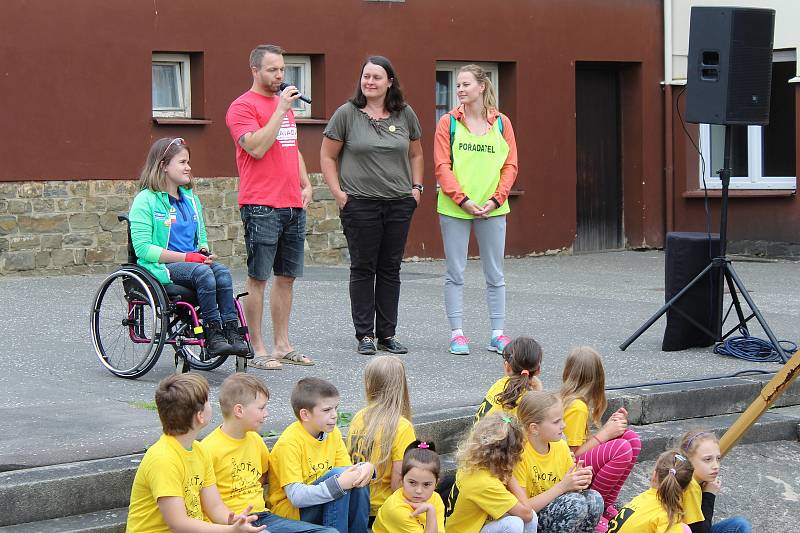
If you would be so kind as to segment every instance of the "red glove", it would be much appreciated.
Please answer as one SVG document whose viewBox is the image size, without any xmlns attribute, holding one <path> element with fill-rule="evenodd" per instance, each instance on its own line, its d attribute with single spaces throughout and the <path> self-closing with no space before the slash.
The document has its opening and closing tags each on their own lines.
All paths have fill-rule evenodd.
<svg viewBox="0 0 800 533">
<path fill-rule="evenodd" d="M 207 261 L 208 257 L 200 253 L 196 252 L 187 252 L 185 255 L 185 262 L 200 263 L 204 263 Z"/>
</svg>

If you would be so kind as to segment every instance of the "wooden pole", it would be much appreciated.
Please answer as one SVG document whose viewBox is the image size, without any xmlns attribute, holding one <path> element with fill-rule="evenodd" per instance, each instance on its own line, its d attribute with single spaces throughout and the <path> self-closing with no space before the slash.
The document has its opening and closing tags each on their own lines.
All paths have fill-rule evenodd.
<svg viewBox="0 0 800 533">
<path fill-rule="evenodd" d="M 767 383 L 757 397 L 724 434 L 720 440 L 721 453 L 725 456 L 758 419 L 783 393 L 800 373 L 800 349 L 784 364 L 780 371 Z"/>
</svg>

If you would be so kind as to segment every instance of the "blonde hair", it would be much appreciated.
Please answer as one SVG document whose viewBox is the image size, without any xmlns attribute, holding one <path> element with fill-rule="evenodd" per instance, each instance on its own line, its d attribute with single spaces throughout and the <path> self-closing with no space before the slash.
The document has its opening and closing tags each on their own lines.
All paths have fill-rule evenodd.
<svg viewBox="0 0 800 533">
<path fill-rule="evenodd" d="M 530 391 L 524 394 L 517 409 L 517 415 L 525 430 L 533 423 L 539 424 L 545 420 L 546 412 L 554 406 L 562 403 L 560 398 L 556 393 L 548 391 Z"/>
<path fill-rule="evenodd" d="M 488 116 L 489 111 L 497 111 L 497 98 L 495 89 L 485 70 L 479 66 L 474 64 L 470 64 L 460 68 L 457 74 L 466 73 L 471 73 L 475 78 L 478 83 L 484 85 L 483 99 L 484 115 Z"/>
<path fill-rule="evenodd" d="M 391 453 L 401 416 L 411 421 L 411 412 L 410 397 L 407 383 L 405 366 L 402 360 L 395 356 L 385 355 L 372 358 L 364 370 L 364 380 L 367 405 L 364 410 L 363 421 L 365 432 L 363 439 L 351 439 L 349 454 L 359 453 L 375 464 L 379 479 L 391 468 Z M 374 446 L 380 437 L 380 449 L 375 451 Z"/>
<path fill-rule="evenodd" d="M 234 406 L 238 404 L 246 406 L 257 399 L 260 392 L 268 400 L 270 396 L 267 386 L 259 379 L 251 374 L 237 372 L 227 377 L 222 384 L 219 393 L 219 402 L 221 411 L 224 417 L 228 417 L 232 414 Z"/>
<path fill-rule="evenodd" d="M 690 461 L 677 450 L 673 449 L 661 454 L 656 462 L 654 473 L 654 481 L 658 499 L 665 509 L 668 516 L 668 524 L 665 531 L 669 531 L 673 524 L 680 522 L 684 513 L 682 501 L 684 491 L 691 481 L 693 476 L 693 467 Z"/>
<path fill-rule="evenodd" d="M 587 346 L 581 346 L 572 349 L 565 360 L 560 394 L 566 409 L 575 399 L 582 399 L 590 409 L 590 421 L 597 427 L 601 426 L 601 418 L 607 407 L 607 402 L 605 392 L 605 372 L 600 354 L 594 348 Z"/>
<path fill-rule="evenodd" d="M 144 165 L 141 171 L 139 180 L 141 190 L 148 189 L 158 192 L 163 192 L 166 188 L 166 174 L 164 169 L 171 161 L 174 157 L 185 149 L 191 158 L 191 151 L 189 147 L 182 138 L 173 138 L 167 137 L 159 139 L 152 144 L 149 151 Z M 181 186 L 190 190 L 193 186 L 193 176 L 187 185 Z"/>
<path fill-rule="evenodd" d="M 695 454 L 699 446 L 702 442 L 709 441 L 719 444 L 719 441 L 715 433 L 709 430 L 701 429 L 699 430 L 689 431 L 682 436 L 680 440 L 679 449 L 691 459 Z"/>
<path fill-rule="evenodd" d="M 474 471 L 480 469 L 486 469 L 495 477 L 505 484 L 510 480 L 514 468 L 519 461 L 525 442 L 525 435 L 519 422 L 516 418 L 506 413 L 496 412 L 488 415 L 475 424 L 466 438 L 459 444 L 456 456 L 459 468 L 465 471 Z"/>
</svg>

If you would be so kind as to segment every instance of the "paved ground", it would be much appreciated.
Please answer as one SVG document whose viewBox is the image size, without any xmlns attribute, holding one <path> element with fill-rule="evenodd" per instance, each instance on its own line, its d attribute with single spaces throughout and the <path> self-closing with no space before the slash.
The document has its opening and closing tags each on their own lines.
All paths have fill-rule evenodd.
<svg viewBox="0 0 800 533">
<path fill-rule="evenodd" d="M 721 471 L 722 491 L 716 500 L 714 522 L 736 515 L 744 516 L 753 523 L 753 533 L 798 532 L 798 518 L 800 514 L 800 442 L 777 441 L 766 443 L 736 446 L 723 461 Z M 637 465 L 623 488 L 619 501 L 622 506 L 634 496 L 648 487 L 655 461 L 647 461 Z"/>
<path fill-rule="evenodd" d="M 155 384 L 172 371 L 169 348 L 152 372 L 137 381 L 122 380 L 109 374 L 96 359 L 88 334 L 89 303 L 104 275 L 37 278 L 0 278 L 0 370 L 0 469 L 111 456 L 139 451 L 155 440 L 160 432 L 156 412 L 134 407 L 131 403 L 152 401 Z M 508 312 L 507 331 L 510 335 L 531 334 L 546 348 L 542 377 L 546 387 L 556 387 L 566 353 L 572 345 L 588 343 L 600 348 L 606 359 L 608 386 L 674 379 L 726 375 L 749 367 L 775 371 L 778 365 L 749 363 L 713 355 L 709 347 L 669 353 L 659 351 L 665 320 L 659 321 L 624 353 L 617 346 L 663 304 L 664 257 L 662 252 L 650 251 L 515 259 L 507 261 Z M 399 335 L 412 348 L 407 360 L 414 409 L 417 413 L 478 403 L 486 389 L 502 372 L 499 356 L 481 349 L 489 336 L 480 263 L 471 260 L 467 273 L 465 333 L 473 339 L 473 355 L 458 358 L 447 353 L 448 329 L 442 299 L 442 262 L 408 263 L 403 268 Z M 296 346 L 318 360 L 315 367 L 286 367 L 281 371 L 250 370 L 265 378 L 273 394 L 268 429 L 280 430 L 293 420 L 287 399 L 293 383 L 302 376 L 315 375 L 332 380 L 342 391 L 341 411 L 353 412 L 363 406 L 362 368 L 367 358 L 356 354 L 349 308 L 346 268 L 311 267 L 297 285 L 290 331 Z M 800 269 L 795 261 L 763 262 L 740 261 L 734 265 L 777 336 L 797 341 L 800 310 Z M 214 394 L 224 377 L 234 370 L 232 361 L 208 375 Z M 244 271 L 234 271 L 235 285 L 242 288 Z M 754 326 L 753 335 L 765 336 Z"/>
</svg>

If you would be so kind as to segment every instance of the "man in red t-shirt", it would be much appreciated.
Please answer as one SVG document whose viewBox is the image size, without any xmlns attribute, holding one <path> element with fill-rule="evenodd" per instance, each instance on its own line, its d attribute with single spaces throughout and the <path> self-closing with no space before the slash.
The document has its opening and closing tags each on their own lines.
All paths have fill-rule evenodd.
<svg viewBox="0 0 800 533">
<path fill-rule="evenodd" d="M 293 85 L 280 92 L 285 70 L 282 48 L 274 45 L 260 45 L 251 52 L 250 65 L 253 81 L 251 89 L 231 103 L 226 116 L 226 123 L 236 144 L 236 160 L 240 178 L 238 200 L 245 232 L 248 272 L 244 309 L 250 331 L 254 356 L 251 366 L 264 369 L 280 369 L 283 363 L 313 365 L 312 360 L 295 350 L 289 340 L 288 329 L 294 279 L 303 274 L 305 225 L 305 210 L 312 198 L 312 190 L 303 158 L 297 146 L 297 128 L 291 105 L 301 95 Z M 275 276 L 270 293 L 270 308 L 273 331 L 273 348 L 271 354 L 267 353 L 261 331 L 265 288 L 271 269 Z"/>
</svg>

